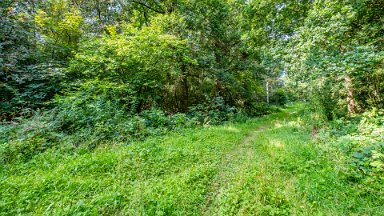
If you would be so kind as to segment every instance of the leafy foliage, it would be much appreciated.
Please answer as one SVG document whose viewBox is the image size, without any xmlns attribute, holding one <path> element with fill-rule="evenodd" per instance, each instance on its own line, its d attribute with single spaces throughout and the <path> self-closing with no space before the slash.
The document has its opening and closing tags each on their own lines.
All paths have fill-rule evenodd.
<svg viewBox="0 0 384 216">
<path fill-rule="evenodd" d="M 343 165 L 346 178 L 355 184 L 360 184 L 359 193 L 363 196 L 368 193 L 374 194 L 378 197 L 382 197 L 383 195 L 379 189 L 383 183 L 384 169 L 384 165 L 383 124 L 384 124 L 383 119 L 384 114 L 383 110 L 374 109 L 349 119 L 339 119 L 330 123 L 330 128 L 327 130 L 323 130 L 319 136 L 320 139 L 327 143 L 325 146 L 331 149 L 343 152 Z"/>
<path fill-rule="evenodd" d="M 115 83 L 98 81 L 91 81 L 83 84 L 77 91 L 55 98 L 54 102 L 56 108 L 47 112 L 36 112 L 33 117 L 10 125 L 4 125 L 0 127 L 1 134 L 0 139 L 2 143 L 0 153 L 3 163 L 12 163 L 16 161 L 27 161 L 40 154 L 51 149 L 60 149 L 65 152 L 78 152 L 84 149 L 91 150 L 113 140 L 114 143 L 130 142 L 152 136 L 163 135 L 171 131 L 179 131 L 185 128 L 191 128 L 201 125 L 206 126 L 237 119 L 245 114 L 225 105 L 222 98 L 216 98 L 213 103 L 191 107 L 189 113 L 177 113 L 168 115 L 158 108 L 153 108 L 137 113 L 136 108 L 137 100 L 135 92 L 128 85 Z"/>
<path fill-rule="evenodd" d="M 295 80 L 295 85 L 300 84 L 304 91 L 312 93 L 313 97 L 319 100 L 326 111 L 328 118 L 344 116 L 348 113 L 360 112 L 371 106 L 382 107 L 381 99 L 382 95 L 380 88 L 382 84 L 381 76 L 384 57 L 382 47 L 378 42 L 383 33 L 383 28 L 376 28 L 378 23 L 382 23 L 382 12 L 375 9 L 384 7 L 382 3 L 371 1 L 358 2 L 354 1 L 315 1 L 302 26 L 298 28 L 296 33 L 288 43 L 290 48 L 286 50 L 286 60 L 291 79 Z"/>
<path fill-rule="evenodd" d="M 278 215 L 309 214 L 343 215 L 380 212 L 383 203 L 382 194 L 384 154 L 383 140 L 384 34 L 384 2 L 379 0 L 356 1 L 308 0 L 293 1 L 281 0 L 42 0 L 25 1 L 3 0 L 0 4 L 0 133 L 0 171 L 2 175 L 0 193 L 0 209 L 15 214 L 121 214 L 177 215 L 205 213 Z M 288 114 L 284 111 L 248 125 L 209 127 L 227 122 L 246 122 L 250 116 L 259 116 L 283 110 L 282 106 L 294 100 L 308 101 L 307 109 Z M 177 145 L 156 138 L 167 134 L 175 136 Z M 271 129 L 259 128 L 264 133 L 254 132 L 253 126 L 265 125 Z M 211 191 L 216 185 L 212 181 L 222 182 L 221 191 Z M 45 192 L 53 190 L 54 203 Z M 200 126 L 208 131 L 189 129 Z M 342 207 L 335 207 L 333 203 L 342 203 Z M 220 170 L 221 165 L 232 170 Z M 190 131 L 199 131 L 200 137 Z M 275 174 L 280 181 L 274 183 Z M 276 115 L 285 120 L 275 120 Z M 80 195 L 72 199 L 80 190 Z"/>
<path fill-rule="evenodd" d="M 31 5 L 27 2 L 9 1 L 8 0 L 0 2 L 0 12 L 1 14 L 0 31 L 0 118 L 10 119 L 16 116 L 23 115 L 29 115 L 31 111 L 44 106 L 44 102 L 50 99 L 59 91 L 62 78 L 62 65 L 57 62 L 45 58 L 38 48 L 35 28 L 33 19 L 34 13 L 34 5 Z"/>
</svg>

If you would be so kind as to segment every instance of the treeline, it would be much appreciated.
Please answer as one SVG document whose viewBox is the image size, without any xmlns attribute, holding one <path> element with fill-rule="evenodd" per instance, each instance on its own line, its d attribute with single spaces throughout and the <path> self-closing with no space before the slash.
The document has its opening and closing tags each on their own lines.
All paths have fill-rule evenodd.
<svg viewBox="0 0 384 216">
<path fill-rule="evenodd" d="M 247 36 L 251 20 L 246 16 L 251 6 L 242 1 L 226 1 L 218 0 L 200 1 L 88 0 L 70 0 L 22 1 L 6 0 L 1 2 L 0 51 L 1 70 L 0 75 L 0 108 L 2 123 L 0 128 L 1 158 L 2 162 L 23 161 L 49 149 L 73 152 L 83 148 L 94 148 L 107 139 L 119 142 L 126 142 L 186 127 L 216 124 L 226 121 L 264 114 L 270 110 L 268 104 L 284 104 L 286 100 L 279 71 L 267 68 L 267 60 L 271 57 L 264 46 L 270 34 L 266 31 L 256 38 Z M 250 47 L 250 41 L 256 42 Z"/>
<path fill-rule="evenodd" d="M 105 0 L 90 1 L 72 0 L 26 1 L 5 0 L 0 3 L 1 17 L 0 61 L 1 65 L 1 111 L 3 118 L 11 118 L 53 104 L 47 104 L 56 94 L 64 95 L 91 86 L 113 85 L 120 95 L 116 100 L 125 105 L 129 112 L 140 112 L 152 107 L 158 107 L 168 113 L 187 112 L 191 106 L 209 103 L 216 98 L 222 99 L 226 105 L 240 109 L 252 114 L 259 114 L 266 111 L 268 102 L 284 104 L 288 91 L 279 89 L 283 83 L 280 78 L 285 78 L 285 85 L 291 87 L 293 93 L 302 92 L 298 98 L 314 99 L 322 105 L 329 118 L 363 111 L 371 106 L 382 107 L 383 65 L 383 0 L 349 1 L 225 1 L 211 0 L 203 1 L 185 0 L 181 1 Z"/>
<path fill-rule="evenodd" d="M 384 72 L 383 68 L 384 0 L 345 1 L 231 0 L 168 0 L 164 1 L 150 0 L 33 0 L 27 1 L 5 0 L 0 2 L 0 111 L 2 121 L 8 122 L 33 116 L 42 118 L 49 130 L 67 134 L 99 128 L 106 137 L 125 137 L 145 128 L 165 127 L 170 129 L 183 124 L 213 124 L 243 116 L 254 116 L 268 113 L 272 105 L 281 105 L 290 100 L 308 100 L 329 119 L 342 117 L 368 110 L 372 107 L 383 108 Z M 20 135 L 8 128 L 3 140 L 7 140 Z M 125 125 L 118 136 L 117 125 Z M 50 139 L 45 137 L 43 143 Z"/>
<path fill-rule="evenodd" d="M 0 109 L 4 119 L 22 115 L 38 108 L 59 106 L 48 102 L 56 95 L 66 96 L 81 90 L 88 98 L 88 103 L 97 98 L 105 86 L 110 86 L 114 90 L 104 93 L 109 94 L 108 99 L 117 103 L 130 113 L 139 113 L 152 107 L 159 108 L 168 113 L 188 112 L 192 106 L 210 104 L 217 100 L 222 100 L 228 107 L 237 108 L 253 115 L 264 113 L 267 109 L 266 102 L 265 83 L 266 77 L 275 79 L 279 74 L 270 75 L 262 63 L 264 57 L 262 52 L 250 48 L 244 36 L 249 29 L 243 13 L 250 6 L 243 2 L 223 1 L 132 1 L 128 0 L 104 1 L 59 0 L 39 1 L 21 1 L 7 0 L 1 2 L 1 104 Z M 271 103 L 283 103 L 283 94 L 275 96 L 271 92 Z M 274 81 L 270 88 L 279 88 L 280 83 Z M 268 40 L 266 32 L 263 40 Z"/>
</svg>

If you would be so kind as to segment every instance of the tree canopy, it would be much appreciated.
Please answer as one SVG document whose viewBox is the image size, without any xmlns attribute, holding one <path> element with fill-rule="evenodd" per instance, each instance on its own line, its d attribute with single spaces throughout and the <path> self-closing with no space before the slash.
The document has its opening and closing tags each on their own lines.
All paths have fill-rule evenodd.
<svg viewBox="0 0 384 216">
<path fill-rule="evenodd" d="M 139 113 L 152 107 L 157 107 L 168 113 L 188 112 L 192 106 L 210 103 L 219 97 L 226 105 L 253 115 L 265 113 L 268 109 L 268 104 L 280 104 L 289 99 L 310 100 L 320 105 L 329 118 L 361 112 L 370 107 L 383 107 L 383 30 L 384 4 L 381 0 L 314 1 L 226 0 L 169 0 L 165 1 L 147 0 L 71 0 L 23 1 L 5 0 L 0 3 L 1 20 L 0 62 L 1 114 L 7 119 L 28 113 L 32 110 L 55 107 L 53 97 L 65 97 L 86 88 L 81 86 L 99 83 L 95 86 L 113 84 L 125 99 L 110 98 L 121 101 L 129 113 Z"/>
</svg>

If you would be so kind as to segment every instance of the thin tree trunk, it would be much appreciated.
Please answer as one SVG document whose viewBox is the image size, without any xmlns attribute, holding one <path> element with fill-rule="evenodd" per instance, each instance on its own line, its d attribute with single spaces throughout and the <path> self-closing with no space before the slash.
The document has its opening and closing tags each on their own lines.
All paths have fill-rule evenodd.
<svg viewBox="0 0 384 216">
<path fill-rule="evenodd" d="M 184 90 L 184 96 L 183 103 L 184 101 L 183 106 L 184 112 L 186 112 L 188 111 L 189 101 L 189 96 L 188 83 L 187 76 L 186 67 L 184 64 L 182 67 L 182 82 Z"/>
<path fill-rule="evenodd" d="M 269 89 L 269 81 L 266 81 L 266 92 L 267 104 L 271 103 L 270 102 L 269 95 L 270 94 Z"/>
<path fill-rule="evenodd" d="M 356 112 L 356 104 L 354 98 L 354 94 L 353 90 L 352 79 L 348 76 L 345 77 L 345 81 L 347 92 L 347 98 L 348 110 L 349 114 L 352 114 Z"/>
</svg>

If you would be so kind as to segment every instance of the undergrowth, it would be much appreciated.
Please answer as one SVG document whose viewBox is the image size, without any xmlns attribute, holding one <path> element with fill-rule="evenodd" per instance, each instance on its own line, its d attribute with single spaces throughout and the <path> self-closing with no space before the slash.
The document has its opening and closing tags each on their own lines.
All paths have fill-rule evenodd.
<svg viewBox="0 0 384 216">
<path fill-rule="evenodd" d="M 332 121 L 320 131 L 317 140 L 327 154 L 333 155 L 337 152 L 336 158 L 341 167 L 340 172 L 344 173 L 344 177 L 349 182 L 356 187 L 356 192 L 359 196 L 366 197 L 374 196 L 380 202 L 384 203 L 384 191 L 383 187 L 384 183 L 384 110 L 373 109 L 362 114 L 352 116 L 348 118 L 343 118 Z"/>
<path fill-rule="evenodd" d="M 256 119 L 249 119 L 242 122 L 228 122 L 223 125 L 205 127 L 185 128 L 178 131 L 170 131 L 163 136 L 151 136 L 146 139 L 122 143 L 112 140 L 103 140 L 93 149 L 77 147 L 75 153 L 61 147 L 50 147 L 26 160 L 10 161 L 1 164 L 0 175 L 0 215 L 30 214 L 35 215 L 114 215 L 118 214 L 127 215 L 382 215 L 384 203 L 382 185 L 383 181 L 382 162 L 382 112 L 377 110 L 347 119 L 327 122 L 321 113 L 305 105 L 296 105 L 276 113 Z M 71 142 L 67 135 L 62 135 L 60 142 Z"/>
<path fill-rule="evenodd" d="M 164 135 L 172 131 L 179 131 L 186 128 L 221 124 L 226 121 L 244 121 L 248 115 L 240 110 L 227 106 L 221 97 L 217 97 L 195 106 L 191 106 L 187 113 L 166 113 L 159 108 L 152 108 L 141 111 L 137 110 L 138 99 L 132 95 L 131 89 L 125 85 L 100 83 L 96 81 L 83 84 L 77 91 L 68 93 L 63 96 L 57 96 L 54 102 L 55 108 L 48 111 L 38 111 L 30 118 L 22 119 L 16 119 L 12 122 L 5 122 L 0 125 L 0 163 L 25 162 L 49 149 L 54 149 L 69 153 L 88 151 L 106 143 L 128 143 L 139 140 L 143 140 L 148 137 Z"/>
</svg>

